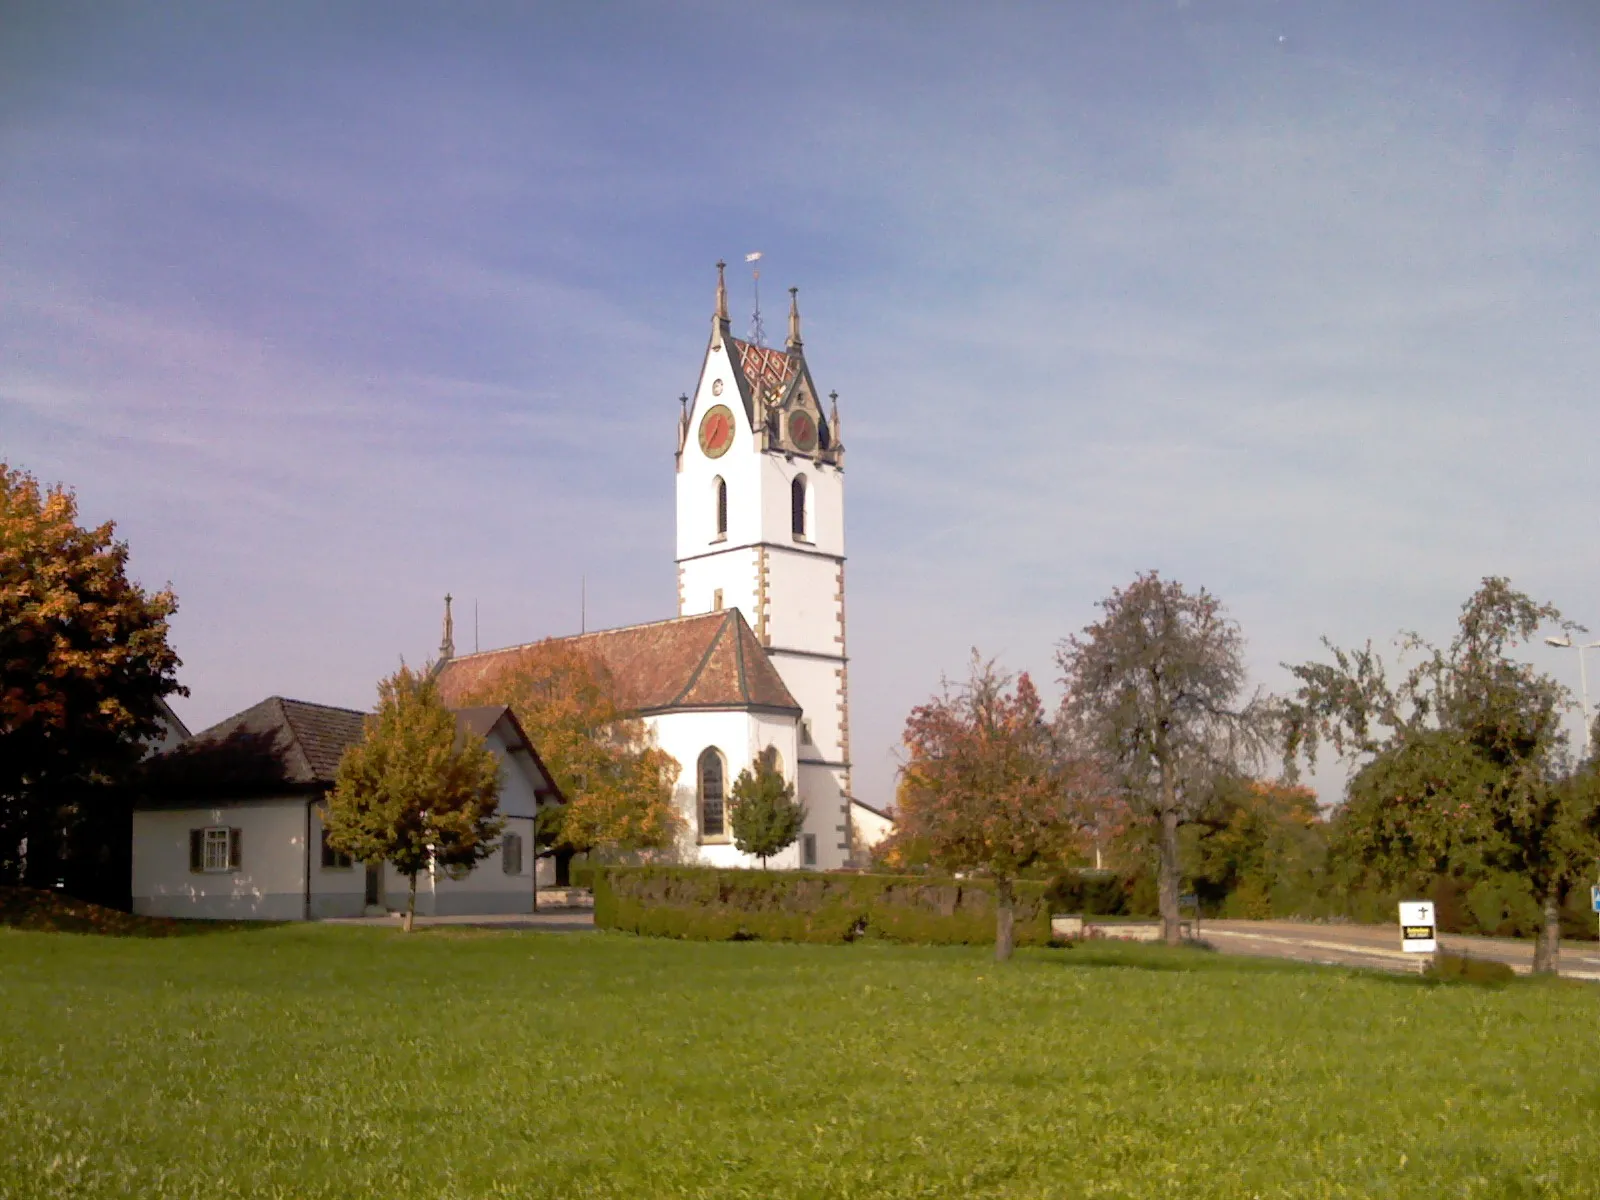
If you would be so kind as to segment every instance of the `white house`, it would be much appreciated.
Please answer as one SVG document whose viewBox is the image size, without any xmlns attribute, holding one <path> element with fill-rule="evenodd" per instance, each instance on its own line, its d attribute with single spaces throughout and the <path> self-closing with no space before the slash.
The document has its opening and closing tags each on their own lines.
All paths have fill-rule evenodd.
<svg viewBox="0 0 1600 1200">
<path fill-rule="evenodd" d="M 318 806 L 332 785 L 341 754 L 364 736 L 364 713 L 272 696 L 152 759 L 148 787 L 133 811 L 132 901 L 135 913 L 169 917 L 288 920 L 357 915 L 403 908 L 409 882 L 391 866 L 367 868 L 331 851 L 323 835 Z M 508 708 L 457 709 L 458 727 L 483 737 L 501 761 L 500 814 L 506 818 L 504 836 L 492 855 L 459 880 L 434 870 L 418 879 L 417 912 L 426 915 L 531 912 L 539 865 L 551 874 L 551 863 L 535 864 L 534 825 L 539 806 L 562 801 L 540 759 Z"/>
<path fill-rule="evenodd" d="M 586 649 L 603 662 L 660 744 L 682 767 L 678 800 L 688 833 L 682 857 L 712 865 L 757 865 L 731 845 L 725 807 L 731 782 L 764 750 L 772 748 L 808 813 L 802 837 L 771 866 L 836 868 L 851 862 L 851 774 L 845 608 L 843 465 L 836 394 L 825 413 L 805 359 L 794 288 L 784 350 L 732 337 L 721 262 L 710 339 L 693 395 L 682 396 L 677 432 L 676 473 L 678 614 L 675 619 L 559 639 Z M 446 700 L 459 700 L 517 665 L 536 643 L 462 656 L 455 656 L 447 619 L 438 677 Z"/>
<path fill-rule="evenodd" d="M 864 860 L 870 856 L 870 852 L 894 831 L 894 818 L 891 813 L 867 804 L 858 798 L 851 798 L 852 839 L 858 858 Z"/>
</svg>

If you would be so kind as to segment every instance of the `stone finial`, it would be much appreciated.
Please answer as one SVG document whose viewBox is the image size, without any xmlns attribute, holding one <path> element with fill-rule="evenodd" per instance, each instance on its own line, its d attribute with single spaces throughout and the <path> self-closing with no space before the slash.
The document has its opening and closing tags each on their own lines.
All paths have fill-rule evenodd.
<svg viewBox="0 0 1600 1200">
<path fill-rule="evenodd" d="M 725 274 L 726 262 L 719 259 L 716 264 L 718 279 L 716 294 L 716 304 L 713 316 L 711 344 L 713 349 L 721 348 L 723 334 L 729 329 L 729 317 Z"/>
<path fill-rule="evenodd" d="M 791 351 L 798 351 L 802 345 L 797 299 L 798 287 L 790 287 L 789 292 L 791 299 L 787 344 L 787 348 Z"/>
<path fill-rule="evenodd" d="M 448 594 L 444 597 L 445 603 L 442 636 L 439 652 L 441 662 L 453 658 L 455 651 L 453 636 L 453 619 L 451 610 L 452 596 Z"/>
<path fill-rule="evenodd" d="M 829 420 L 830 443 L 836 448 L 842 444 L 837 404 L 838 394 L 836 390 L 829 393 L 831 402 Z"/>
</svg>

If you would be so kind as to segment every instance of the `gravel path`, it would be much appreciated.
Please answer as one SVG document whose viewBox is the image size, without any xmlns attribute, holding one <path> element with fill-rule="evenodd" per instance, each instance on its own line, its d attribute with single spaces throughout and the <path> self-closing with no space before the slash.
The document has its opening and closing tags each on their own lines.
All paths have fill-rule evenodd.
<svg viewBox="0 0 1600 1200">
<path fill-rule="evenodd" d="M 1400 950 L 1398 927 L 1390 925 L 1316 924 L 1288 921 L 1241 921 L 1203 920 L 1199 935 L 1222 952 L 1286 958 L 1302 961 L 1373 967 L 1394 970 L 1417 970 L 1420 957 Z M 1509 964 L 1520 973 L 1527 973 L 1532 966 L 1533 942 L 1526 940 L 1466 936 L 1445 934 L 1438 939 L 1442 948 Z M 1600 949 L 1592 942 L 1562 942 L 1559 965 L 1562 976 L 1600 981 Z"/>
</svg>

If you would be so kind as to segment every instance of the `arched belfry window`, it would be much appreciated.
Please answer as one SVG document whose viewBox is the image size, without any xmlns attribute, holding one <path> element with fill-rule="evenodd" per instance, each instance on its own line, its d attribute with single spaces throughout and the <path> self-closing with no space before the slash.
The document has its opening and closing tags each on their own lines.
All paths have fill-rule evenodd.
<svg viewBox="0 0 1600 1200">
<path fill-rule="evenodd" d="M 806 511 L 807 493 L 806 481 L 804 475 L 796 475 L 791 482 L 791 501 L 792 532 L 795 538 L 807 538 L 807 515 Z"/>
<path fill-rule="evenodd" d="M 717 538 L 726 537 L 728 518 L 727 487 L 725 480 L 719 476 L 714 481 L 715 529 Z"/>
<path fill-rule="evenodd" d="M 707 748 L 698 759 L 698 778 L 700 833 L 702 839 L 724 838 L 726 832 L 724 808 L 724 767 L 722 757 L 715 748 Z"/>
</svg>

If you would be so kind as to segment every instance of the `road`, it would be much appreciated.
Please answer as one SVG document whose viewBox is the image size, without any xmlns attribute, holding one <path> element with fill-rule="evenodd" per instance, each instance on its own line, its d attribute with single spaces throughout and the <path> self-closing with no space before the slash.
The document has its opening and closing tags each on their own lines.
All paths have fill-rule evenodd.
<svg viewBox="0 0 1600 1200">
<path fill-rule="evenodd" d="M 1323 924 L 1290 921 L 1205 920 L 1200 929 L 1200 937 L 1223 953 L 1280 958 L 1306 962 L 1405 971 L 1420 970 L 1420 956 L 1404 953 L 1399 947 L 1398 927 L 1391 925 Z M 451 926 L 571 932 L 594 929 L 591 908 L 556 908 L 523 915 L 416 917 L 416 927 Z M 1531 941 L 1445 934 L 1438 939 L 1443 948 L 1509 964 L 1521 974 L 1531 971 L 1533 947 Z M 1589 942 L 1563 942 L 1560 958 L 1561 975 L 1600 982 L 1600 946 Z M 326 923 L 389 927 L 398 925 L 398 916 L 332 919 Z"/>
<path fill-rule="evenodd" d="M 1398 927 L 1389 925 L 1321 924 L 1281 921 L 1208 920 L 1201 923 L 1200 937 L 1224 953 L 1286 958 L 1301 961 L 1396 970 L 1416 970 L 1419 957 L 1400 950 Z M 1532 941 L 1445 934 L 1438 938 L 1441 948 L 1506 963 L 1522 974 L 1531 971 L 1533 948 Z M 1590 942 L 1562 942 L 1559 965 L 1562 976 L 1600 981 L 1600 947 Z"/>
</svg>

